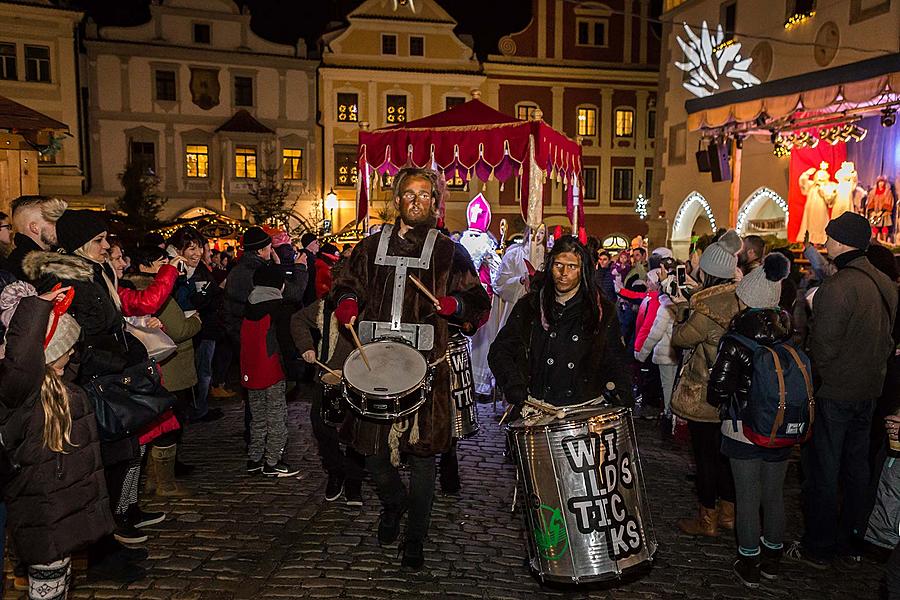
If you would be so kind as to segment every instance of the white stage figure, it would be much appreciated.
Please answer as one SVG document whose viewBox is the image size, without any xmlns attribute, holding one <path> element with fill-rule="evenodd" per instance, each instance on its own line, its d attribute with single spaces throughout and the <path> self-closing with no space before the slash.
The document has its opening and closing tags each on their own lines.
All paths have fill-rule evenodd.
<svg viewBox="0 0 900 600">
<path fill-rule="evenodd" d="M 845 212 L 858 212 L 858 208 L 861 204 L 866 195 L 866 190 L 858 185 L 858 175 L 853 162 L 848 161 L 844 161 L 839 170 L 834 174 L 837 181 L 836 194 L 836 199 L 830 217 L 833 220 Z"/>
<path fill-rule="evenodd" d="M 501 260 L 497 254 L 497 242 L 488 231 L 491 220 L 491 207 L 480 192 L 467 206 L 467 218 L 468 228 L 462 233 L 459 242 L 469 253 L 483 285 L 490 296 L 493 296 L 492 283 L 499 270 Z M 500 328 L 491 327 L 493 320 L 491 317 L 485 326 L 481 327 L 471 339 L 471 358 L 476 394 L 485 396 L 493 394 L 494 379 L 487 362 L 488 350 Z"/>
<path fill-rule="evenodd" d="M 797 241 L 802 241 L 806 233 L 809 232 L 809 241 L 814 244 L 824 244 L 826 239 L 825 228 L 829 220 L 829 209 L 834 205 L 837 194 L 837 183 L 832 181 L 828 169 L 829 163 L 822 161 L 818 170 L 811 168 L 807 170 L 800 176 L 799 181 L 800 191 L 807 196 Z"/>
</svg>

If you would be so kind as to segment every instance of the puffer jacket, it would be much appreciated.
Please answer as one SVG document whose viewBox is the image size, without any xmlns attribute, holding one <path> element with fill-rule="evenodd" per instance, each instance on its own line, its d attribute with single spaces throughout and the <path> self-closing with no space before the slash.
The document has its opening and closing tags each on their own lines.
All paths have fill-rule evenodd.
<svg viewBox="0 0 900 600">
<path fill-rule="evenodd" d="M 638 310 L 635 326 L 636 331 L 635 338 L 634 350 L 639 352 L 651 329 L 660 306 L 659 297 L 659 290 L 647 291 Z"/>
<path fill-rule="evenodd" d="M 724 408 L 729 406 L 732 401 L 742 408 L 748 404 L 753 371 L 753 351 L 728 333 L 735 333 L 748 338 L 763 346 L 769 346 L 790 341 L 792 333 L 791 321 L 787 312 L 779 309 L 753 309 L 747 308 L 735 316 L 727 332 L 722 338 L 717 356 L 711 372 L 708 385 L 707 402 L 722 413 Z M 740 422 L 735 423 L 729 418 L 723 416 L 722 429 L 723 436 L 722 451 L 727 456 L 740 459 L 759 458 L 770 460 L 786 459 L 792 448 L 764 448 L 753 443 L 744 436 Z"/>
<path fill-rule="evenodd" d="M 672 365 L 678 363 L 678 352 L 672 345 L 672 333 L 675 320 L 675 304 L 668 295 L 660 294 L 658 297 L 659 305 L 649 331 L 640 347 L 635 353 L 636 360 L 643 362 L 652 355 L 652 363 L 659 365 Z"/>
<path fill-rule="evenodd" d="M 71 446 L 66 453 L 51 452 L 43 443 L 44 412 L 40 397 L 40 386 L 34 389 L 23 407 L 29 410 L 29 418 L 24 427 L 24 442 L 12 452 L 23 470 L 5 487 L 4 496 L 8 511 L 7 529 L 14 541 L 18 557 L 23 564 L 45 564 L 59 560 L 112 532 L 114 524 L 107 493 L 96 422 L 87 394 L 79 387 L 66 382 L 72 419 Z M 44 365 L 42 360 L 35 362 L 35 368 L 43 371 Z"/>
<path fill-rule="evenodd" d="M 155 314 L 163 324 L 163 330 L 177 344 L 176 351 L 160 364 L 163 385 L 170 391 L 175 392 L 193 387 L 197 382 L 197 375 L 194 359 L 194 351 L 192 339 L 200 330 L 202 324 L 197 316 L 187 317 L 173 297 L 169 296 L 163 303 L 161 308 Z M 146 290 L 154 283 L 154 279 L 151 275 L 135 274 L 128 278 L 138 291 Z"/>
<path fill-rule="evenodd" d="M 127 317 L 150 315 L 157 313 L 161 308 L 163 304 L 172 293 L 179 274 L 177 269 L 170 265 L 163 265 L 159 270 L 150 285 L 141 290 L 121 285 L 117 285 L 117 291 L 121 301 L 123 315 Z"/>
<path fill-rule="evenodd" d="M 699 290 L 691 296 L 688 319 L 673 325 L 672 344 L 676 347 L 692 351 L 685 356 L 685 363 L 672 397 L 672 411 L 684 419 L 701 422 L 720 422 L 718 412 L 706 400 L 709 373 L 715 361 L 721 336 L 727 329 L 732 319 L 743 307 L 735 293 L 736 284 L 728 283 Z"/>
</svg>

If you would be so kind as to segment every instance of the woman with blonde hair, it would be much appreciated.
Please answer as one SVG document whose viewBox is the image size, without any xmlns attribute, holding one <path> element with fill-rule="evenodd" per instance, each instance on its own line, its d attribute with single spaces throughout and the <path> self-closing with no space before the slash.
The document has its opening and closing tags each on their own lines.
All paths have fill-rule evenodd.
<svg viewBox="0 0 900 600">
<path fill-rule="evenodd" d="M 8 324 L 21 303 L 32 323 L 24 330 L 14 322 L 3 345 L 4 361 L 4 402 L 11 413 L 4 427 L 6 451 L 15 473 L 2 491 L 8 510 L 8 531 L 14 543 L 18 557 L 28 568 L 29 598 L 46 600 L 65 599 L 71 578 L 71 554 L 110 533 L 114 526 L 107 496 L 96 422 L 91 405 L 84 391 L 67 380 L 65 370 L 82 330 L 74 318 L 66 314 L 67 302 L 71 302 L 71 291 L 66 287 L 38 297 L 31 284 L 16 282 L 6 287 L 0 295 L 3 323 Z"/>
</svg>

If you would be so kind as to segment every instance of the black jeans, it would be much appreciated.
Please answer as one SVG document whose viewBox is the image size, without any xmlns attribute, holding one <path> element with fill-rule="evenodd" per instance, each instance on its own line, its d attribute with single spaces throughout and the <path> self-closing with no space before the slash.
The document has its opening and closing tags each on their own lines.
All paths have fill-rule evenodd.
<svg viewBox="0 0 900 600">
<path fill-rule="evenodd" d="M 699 501 L 705 508 L 714 509 L 718 499 L 730 502 L 735 502 L 735 488 L 729 459 L 720 452 L 721 442 L 720 423 L 715 423 L 688 421 L 688 425 L 696 466 L 696 488 Z"/>
<path fill-rule="evenodd" d="M 410 471 L 410 488 L 408 493 L 397 468 L 390 463 L 389 449 L 383 448 L 380 453 L 366 457 L 366 468 L 372 476 L 375 482 L 379 498 L 384 506 L 397 506 L 406 503 L 408 508 L 408 517 L 405 536 L 407 540 L 423 542 L 429 530 L 436 472 L 434 456 L 422 457 L 407 454 L 406 460 Z"/>
<path fill-rule="evenodd" d="M 900 544 L 894 548 L 886 566 L 886 573 L 885 580 L 888 600 L 900 600 Z"/>
<path fill-rule="evenodd" d="M 845 401 L 817 398 L 815 419 L 811 438 L 802 451 L 802 466 L 806 478 L 804 482 L 805 528 L 803 544 L 810 554 L 825 559 L 850 553 L 853 549 L 852 544 L 864 535 L 868 518 L 867 501 L 870 478 L 869 449 L 872 417 L 876 403 L 875 399 Z M 839 508 L 839 488 L 842 489 L 843 505 Z"/>
<path fill-rule="evenodd" d="M 312 397 L 310 418 L 312 429 L 317 442 L 318 452 L 322 462 L 323 468 L 328 475 L 338 477 L 350 482 L 361 482 L 363 476 L 364 460 L 363 456 L 348 446 L 345 453 L 341 451 L 338 432 L 338 428 L 327 424 L 323 419 L 321 414 L 322 392 L 322 386 L 318 383 Z"/>
</svg>

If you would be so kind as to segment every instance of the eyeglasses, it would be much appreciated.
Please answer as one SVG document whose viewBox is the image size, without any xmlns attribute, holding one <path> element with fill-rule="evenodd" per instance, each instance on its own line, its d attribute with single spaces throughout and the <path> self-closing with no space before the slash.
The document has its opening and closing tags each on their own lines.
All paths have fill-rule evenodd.
<svg viewBox="0 0 900 600">
<path fill-rule="evenodd" d="M 560 271 L 564 271 L 574 272 L 580 270 L 580 265 L 576 263 L 569 263 L 553 262 L 551 267 L 555 270 Z"/>
<path fill-rule="evenodd" d="M 425 203 L 430 201 L 433 197 L 433 192 L 424 190 L 416 192 L 409 190 L 402 193 L 401 197 L 404 201 L 409 202 L 413 201 L 413 199 L 418 198 L 421 202 Z"/>
<path fill-rule="evenodd" d="M 1 225 L 0 226 L 0 230 L 4 229 L 8 229 L 10 230 L 12 229 L 12 225 L 10 224 L 3 224 Z"/>
</svg>

